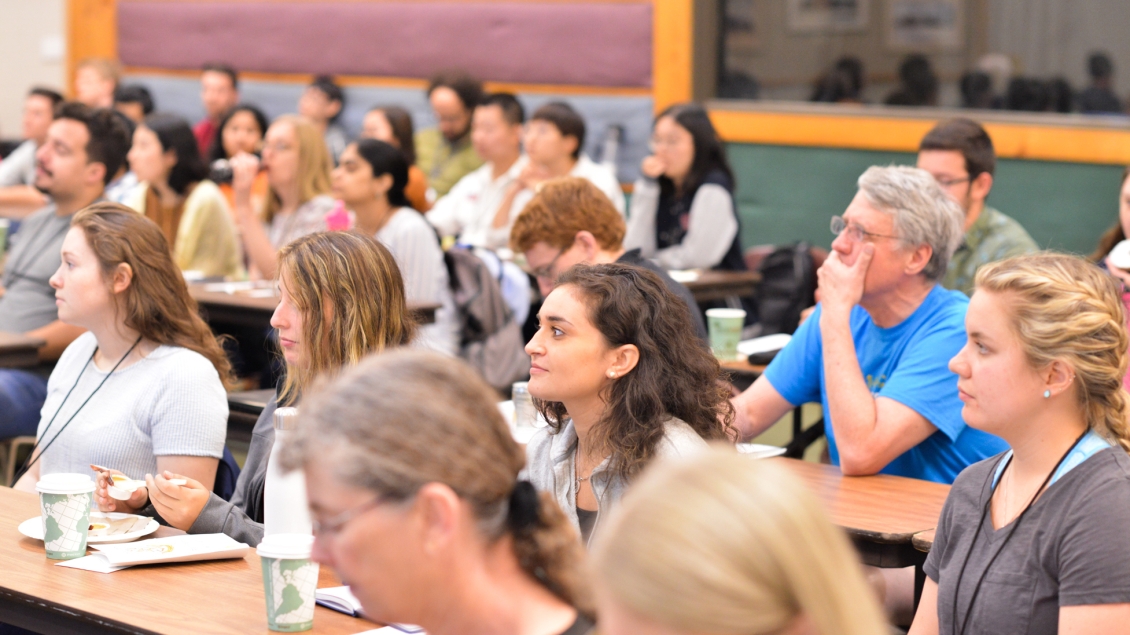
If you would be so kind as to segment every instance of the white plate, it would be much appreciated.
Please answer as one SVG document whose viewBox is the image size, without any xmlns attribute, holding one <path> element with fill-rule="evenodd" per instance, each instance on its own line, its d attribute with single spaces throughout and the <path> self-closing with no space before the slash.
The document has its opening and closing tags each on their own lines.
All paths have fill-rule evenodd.
<svg viewBox="0 0 1130 635">
<path fill-rule="evenodd" d="M 87 544 L 109 544 L 122 543 L 134 541 L 153 533 L 160 527 L 159 523 L 155 519 L 150 519 L 148 524 L 143 529 L 124 534 L 108 536 L 89 535 Z M 37 540 L 43 540 L 43 526 L 41 517 L 37 516 L 21 523 L 18 527 L 18 531 L 25 536 Z M 90 517 L 92 524 L 100 519 L 113 520 L 119 520 L 127 517 L 140 518 L 142 516 L 120 513 L 107 513 L 92 511 Z"/>
<path fill-rule="evenodd" d="M 781 447 L 750 443 L 740 443 L 735 445 L 739 452 L 757 459 L 769 458 L 783 455 L 787 450 Z"/>
<path fill-rule="evenodd" d="M 692 269 L 686 270 L 668 270 L 668 275 L 677 282 L 684 284 L 696 281 L 700 276 L 702 270 Z"/>
</svg>

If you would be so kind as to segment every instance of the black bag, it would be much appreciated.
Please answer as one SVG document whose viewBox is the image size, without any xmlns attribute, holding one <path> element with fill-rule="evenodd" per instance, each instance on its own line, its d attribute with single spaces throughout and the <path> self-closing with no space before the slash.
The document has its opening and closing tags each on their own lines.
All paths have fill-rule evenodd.
<svg viewBox="0 0 1130 635">
<path fill-rule="evenodd" d="M 761 335 L 780 333 L 793 334 L 799 325 L 801 311 L 815 304 L 816 272 L 809 244 L 804 241 L 777 248 L 762 261 L 759 267 L 762 279 L 755 291 L 761 327 Z"/>
</svg>

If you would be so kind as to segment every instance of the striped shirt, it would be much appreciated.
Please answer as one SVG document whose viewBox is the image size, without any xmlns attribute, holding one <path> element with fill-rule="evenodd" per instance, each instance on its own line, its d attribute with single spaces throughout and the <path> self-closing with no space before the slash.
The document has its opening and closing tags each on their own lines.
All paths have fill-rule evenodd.
<svg viewBox="0 0 1130 635">
<path fill-rule="evenodd" d="M 87 332 L 75 340 L 64 352 L 50 377 L 37 435 L 43 445 L 60 435 L 41 457 L 40 474 L 65 472 L 90 474 L 90 464 L 96 464 L 119 470 L 131 478 L 139 479 L 157 472 L 157 456 L 178 456 L 222 457 L 226 434 L 228 411 L 226 394 L 217 371 L 207 359 L 198 353 L 176 346 L 160 346 L 143 359 L 114 372 L 101 388 L 97 389 L 110 370 L 101 371 L 90 360 L 98 344 L 93 334 Z M 62 431 L 63 427 L 77 410 L 79 415 Z M 64 398 L 73 385 L 74 389 L 64 403 Z M 89 396 L 90 401 L 79 410 Z"/>
</svg>

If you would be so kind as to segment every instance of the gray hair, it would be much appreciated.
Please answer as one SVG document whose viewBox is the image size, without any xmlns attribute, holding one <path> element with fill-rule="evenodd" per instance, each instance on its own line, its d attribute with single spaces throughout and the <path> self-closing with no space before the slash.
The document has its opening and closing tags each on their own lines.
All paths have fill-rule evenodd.
<svg viewBox="0 0 1130 635">
<path fill-rule="evenodd" d="M 958 203 L 951 199 L 930 173 L 913 166 L 871 166 L 858 178 L 858 187 L 872 206 L 881 211 L 894 216 L 894 227 L 901 241 L 910 246 L 929 245 L 932 249 L 932 256 L 922 272 L 926 279 L 936 281 L 944 276 L 950 259 L 962 241 L 964 234 L 964 212 Z"/>
</svg>

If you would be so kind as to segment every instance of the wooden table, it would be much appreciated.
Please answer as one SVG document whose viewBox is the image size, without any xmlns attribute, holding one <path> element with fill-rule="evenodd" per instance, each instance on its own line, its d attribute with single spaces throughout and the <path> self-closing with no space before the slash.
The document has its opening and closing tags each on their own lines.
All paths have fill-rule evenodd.
<svg viewBox="0 0 1130 635">
<path fill-rule="evenodd" d="M 682 283 L 690 290 L 696 302 L 705 302 L 719 300 L 725 300 L 732 297 L 747 297 L 752 295 L 761 279 L 761 274 L 756 271 L 732 271 L 702 270 L 695 280 Z"/>
<path fill-rule="evenodd" d="M 19 522 L 40 515 L 37 496 L 0 487 L 0 605 L 0 621 L 44 633 L 61 634 L 98 633 L 204 633 L 221 634 L 268 633 L 260 559 L 252 552 L 243 559 L 195 563 L 132 567 L 109 575 L 57 566 L 45 557 L 43 543 L 23 536 L 16 530 Z M 377 627 L 372 623 L 318 606 L 315 611 L 313 633 L 354 634 Z M 319 587 L 341 585 L 332 572 L 324 567 L 320 570 Z M 162 533 L 180 533 L 163 527 Z"/>
<path fill-rule="evenodd" d="M 38 338 L 16 333 L 0 332 L 0 367 L 13 368 L 35 366 L 38 362 L 38 349 L 45 345 L 46 341 Z"/>
<path fill-rule="evenodd" d="M 220 323 L 254 327 L 269 328 L 270 319 L 278 304 L 278 297 L 272 293 L 268 293 L 273 287 L 261 284 L 249 289 L 236 287 L 231 293 L 214 290 L 213 284 L 188 284 L 190 293 L 197 302 L 208 323 Z M 408 309 L 421 324 L 435 323 L 435 312 L 440 305 L 408 303 Z"/>
<path fill-rule="evenodd" d="M 920 532 L 915 534 L 912 540 L 913 546 L 920 551 L 927 553 L 931 550 L 935 537 L 935 529 L 929 529 L 931 530 Z"/>
<path fill-rule="evenodd" d="M 739 360 L 720 360 L 720 364 L 724 370 L 732 374 L 749 378 L 753 380 L 763 374 L 767 366 L 763 364 L 751 364 L 745 359 Z"/>
<path fill-rule="evenodd" d="M 857 477 L 844 476 L 838 467 L 788 459 L 774 459 L 804 481 L 821 500 L 834 523 L 845 530 L 860 549 L 865 564 L 881 567 L 901 567 L 919 564 L 925 555 L 913 547 L 912 541 L 915 535 L 936 527 L 946 497 L 951 489 L 948 485 L 914 479 L 884 475 Z"/>
<path fill-rule="evenodd" d="M 862 562 L 867 565 L 888 568 L 915 567 L 915 606 L 920 596 L 926 578 L 922 568 L 929 548 L 921 549 L 922 538 L 929 532 L 930 543 L 950 486 L 938 483 L 887 475 L 856 477 L 844 476 L 838 467 L 784 458 L 769 459 L 776 461 L 802 480 L 821 500 L 833 523 L 845 530 L 860 553 Z"/>
</svg>

